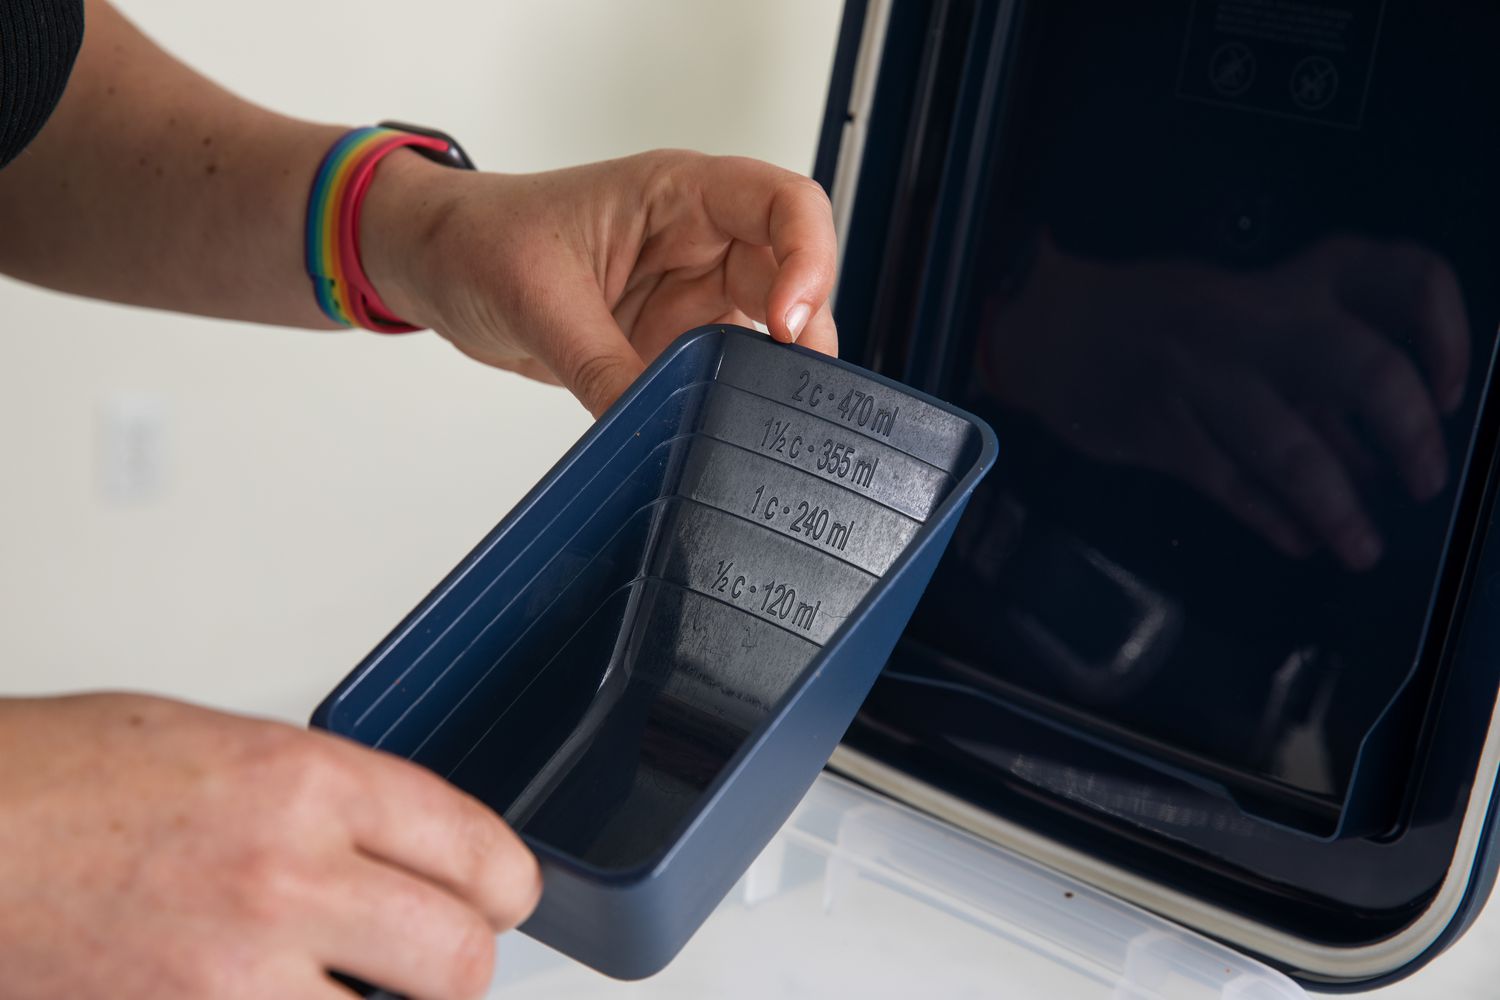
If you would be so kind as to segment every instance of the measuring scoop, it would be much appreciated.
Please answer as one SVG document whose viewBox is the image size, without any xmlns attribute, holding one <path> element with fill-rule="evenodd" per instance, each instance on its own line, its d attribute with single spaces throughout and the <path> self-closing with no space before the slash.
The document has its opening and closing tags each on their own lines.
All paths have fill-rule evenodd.
<svg viewBox="0 0 1500 1000">
<path fill-rule="evenodd" d="M 656 973 L 673 958 L 783 823 L 828 759 L 899 638 L 996 447 L 992 430 L 972 415 L 857 367 L 733 326 L 695 329 L 676 341 L 519 504 L 317 709 L 312 724 L 414 760 L 447 778 L 500 812 L 537 855 L 545 878 L 541 903 L 522 931 L 608 975 L 633 980 Z"/>
</svg>

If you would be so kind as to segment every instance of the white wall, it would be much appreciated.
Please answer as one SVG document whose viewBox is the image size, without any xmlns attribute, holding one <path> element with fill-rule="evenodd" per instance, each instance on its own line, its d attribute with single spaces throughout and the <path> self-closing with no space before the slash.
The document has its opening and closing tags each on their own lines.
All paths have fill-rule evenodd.
<svg viewBox="0 0 1500 1000">
<path fill-rule="evenodd" d="M 0 693 L 129 686 L 297 720 L 492 526 L 586 426 L 586 415 L 569 395 L 473 364 L 429 334 L 393 338 L 259 328 L 87 303 L 0 280 L 0 616 Z M 310 117 L 360 124 L 389 116 L 438 125 L 460 137 L 481 166 L 532 171 L 668 145 L 753 155 L 804 171 L 810 167 L 840 6 L 837 0 L 760 0 L 752 4 L 695 0 L 254 0 L 121 0 L 125 10 L 168 48 L 255 101 Z"/>
<path fill-rule="evenodd" d="M 278 330 L 183 318 L 70 299 L 0 281 L 0 694 L 130 686 L 302 721 L 318 699 L 492 526 L 586 426 L 586 414 L 566 394 L 472 364 L 428 334 L 397 338 Z M 811 164 L 840 2 L 824 0 L 120 0 L 127 12 L 169 48 L 247 96 L 284 111 L 355 124 L 392 116 L 441 126 L 459 136 L 481 165 L 500 170 L 537 170 L 668 145 L 758 156 L 803 171 Z M 1461 947 L 1390 997 L 1489 997 L 1497 965 L 1488 944 L 1500 931 L 1498 906 Z M 111 461 L 143 445 L 142 458 L 124 470 L 160 467 L 161 478 L 138 503 L 109 499 Z"/>
</svg>

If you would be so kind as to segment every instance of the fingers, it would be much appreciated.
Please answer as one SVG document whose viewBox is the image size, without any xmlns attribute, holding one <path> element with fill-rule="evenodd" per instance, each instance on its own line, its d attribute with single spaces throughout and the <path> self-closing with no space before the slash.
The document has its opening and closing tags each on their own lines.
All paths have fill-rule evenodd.
<svg viewBox="0 0 1500 1000">
<path fill-rule="evenodd" d="M 737 241 L 770 247 L 778 270 L 763 300 L 766 323 L 774 338 L 787 342 L 796 341 L 827 302 L 832 289 L 837 259 L 837 244 L 829 201 L 821 187 L 806 177 L 754 160 L 736 157 L 712 157 L 698 161 L 697 182 L 705 210 L 715 227 Z M 821 342 L 828 342 L 826 326 L 818 335 Z"/>
<path fill-rule="evenodd" d="M 769 247 L 734 241 L 725 262 L 725 285 L 730 301 L 751 320 L 766 322 L 766 304 L 778 272 L 774 254 Z M 798 345 L 836 357 L 838 352 L 838 339 L 830 304 L 825 301 L 807 322 L 797 340 Z"/>
<path fill-rule="evenodd" d="M 1174 422 L 1171 437 L 1157 453 L 1143 457 L 1143 465 L 1182 480 L 1216 503 L 1286 555 L 1301 559 L 1311 551 L 1308 539 L 1275 499 L 1246 477 L 1190 414 L 1184 414 L 1180 420 Z"/>
<path fill-rule="evenodd" d="M 312 968 L 306 976 L 307 984 L 303 992 L 290 994 L 295 997 L 305 996 L 310 1000 L 343 1000 L 370 995 L 363 984 L 358 984 L 354 981 L 346 982 L 337 976 L 319 968 Z M 372 994 L 384 1000 L 385 993 Z M 285 994 L 277 993 L 278 997 Z"/>
<path fill-rule="evenodd" d="M 321 969 L 311 969 L 304 978 L 305 985 L 297 992 L 292 993 L 278 992 L 277 996 L 289 996 L 298 1000 L 350 1000 L 361 995 L 353 989 L 334 980 Z"/>
<path fill-rule="evenodd" d="M 1290 406 L 1265 384 L 1255 379 L 1224 378 L 1215 393 L 1204 396 L 1200 410 L 1212 434 L 1241 465 L 1353 570 L 1372 568 L 1381 555 L 1382 542 L 1343 466 L 1320 438 Z"/>
<path fill-rule="evenodd" d="M 1324 402 L 1305 404 L 1300 408 L 1317 432 L 1322 436 L 1354 478 L 1362 485 L 1376 476 L 1381 467 L 1373 453 L 1351 424 L 1349 415 L 1344 414 L 1343 407 Z"/>
<path fill-rule="evenodd" d="M 1410 494 L 1421 501 L 1440 493 L 1447 480 L 1447 454 L 1439 415 L 1430 391 L 1405 353 L 1370 328 L 1352 318 L 1349 322 L 1332 324 L 1310 347 L 1309 360 L 1333 382 L 1334 390 L 1350 411 L 1358 415 L 1384 451 L 1390 456 Z"/>
<path fill-rule="evenodd" d="M 1412 244 L 1370 243 L 1361 241 L 1358 250 L 1350 253 L 1339 268 L 1338 289 L 1342 304 L 1372 327 L 1385 332 L 1398 342 L 1411 344 L 1425 368 L 1434 397 L 1444 413 L 1453 413 L 1462 401 L 1470 364 L 1470 339 L 1469 324 L 1461 289 L 1451 268 L 1443 258 L 1423 247 Z"/>
<path fill-rule="evenodd" d="M 595 417 L 601 416 L 644 370 L 644 363 L 610 312 L 591 277 L 584 274 L 570 282 L 563 274 L 549 290 L 548 299 L 531 312 L 532 330 L 528 339 L 540 359 Z"/>
<path fill-rule="evenodd" d="M 834 357 L 838 355 L 838 338 L 830 304 L 825 303 L 813 316 L 797 341 L 799 345 Z"/>
<path fill-rule="evenodd" d="M 496 353 L 488 342 L 489 332 L 475 338 L 473 331 L 446 330 L 442 332 L 460 351 L 481 362 L 511 370 L 528 377 L 564 386 L 597 417 L 603 414 L 644 370 L 644 363 L 601 297 L 599 287 L 588 273 L 577 273 L 578 260 L 552 258 L 552 272 L 546 281 L 529 289 L 525 305 L 509 322 L 518 332 L 514 339 L 530 357 L 503 350 Z"/>
<path fill-rule="evenodd" d="M 767 317 L 767 301 L 780 269 L 770 247 L 735 239 L 731 244 L 724 262 L 724 291 L 731 303 L 753 320 L 764 323 Z"/>
<path fill-rule="evenodd" d="M 248 970 L 241 961 L 220 962 L 208 979 L 185 991 L 168 989 L 158 995 L 177 997 L 275 997 L 279 1000 L 351 1000 L 362 995 L 353 984 L 344 983 L 332 975 L 304 948 L 260 954 Z"/>
<path fill-rule="evenodd" d="M 479 913 L 440 888 L 375 860 L 351 855 L 326 881 L 331 891 L 308 921 L 311 951 L 326 967 L 414 1000 L 449 1000 L 482 996 L 493 976 L 496 932 Z"/>
<path fill-rule="evenodd" d="M 357 846 L 375 858 L 406 869 L 446 888 L 459 898 L 472 904 L 499 931 L 516 926 L 530 914 L 540 897 L 541 879 L 535 858 L 511 829 L 490 809 L 423 768 L 387 754 L 370 751 L 334 737 L 327 737 L 363 776 L 361 792 L 347 807 L 351 834 Z"/>
</svg>

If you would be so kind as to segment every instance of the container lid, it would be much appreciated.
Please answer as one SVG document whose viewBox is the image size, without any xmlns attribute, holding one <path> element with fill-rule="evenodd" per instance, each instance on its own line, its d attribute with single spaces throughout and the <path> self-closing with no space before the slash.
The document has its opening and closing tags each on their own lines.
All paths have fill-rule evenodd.
<svg viewBox="0 0 1500 1000">
<path fill-rule="evenodd" d="M 1476 125 L 1500 113 L 1491 55 L 1500 37 L 1500 7 L 1457 0 L 1341 0 L 1331 3 L 901 4 L 848 3 L 819 156 L 819 180 L 830 186 L 844 254 L 835 312 L 847 356 L 982 414 L 1006 443 L 1005 460 L 975 496 L 950 552 L 844 745 L 866 763 L 855 776 L 1254 953 L 1319 989 L 1365 989 L 1415 971 L 1463 932 L 1487 897 L 1497 869 L 1494 791 L 1500 770 L 1500 545 L 1496 545 L 1500 403 L 1492 389 L 1500 308 L 1500 143 Z"/>
</svg>

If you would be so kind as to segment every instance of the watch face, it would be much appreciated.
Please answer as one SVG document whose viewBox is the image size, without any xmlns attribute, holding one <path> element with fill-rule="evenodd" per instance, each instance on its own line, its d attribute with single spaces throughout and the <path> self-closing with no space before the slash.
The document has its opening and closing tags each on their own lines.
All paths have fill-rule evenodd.
<svg viewBox="0 0 1500 1000">
<path fill-rule="evenodd" d="M 392 129 L 438 139 L 448 143 L 448 149 L 441 151 L 414 147 L 415 151 L 427 158 L 440 164 L 458 169 L 475 170 L 474 164 L 462 147 L 453 137 L 439 130 L 398 121 L 387 120 L 379 123 L 379 127 Z"/>
</svg>

